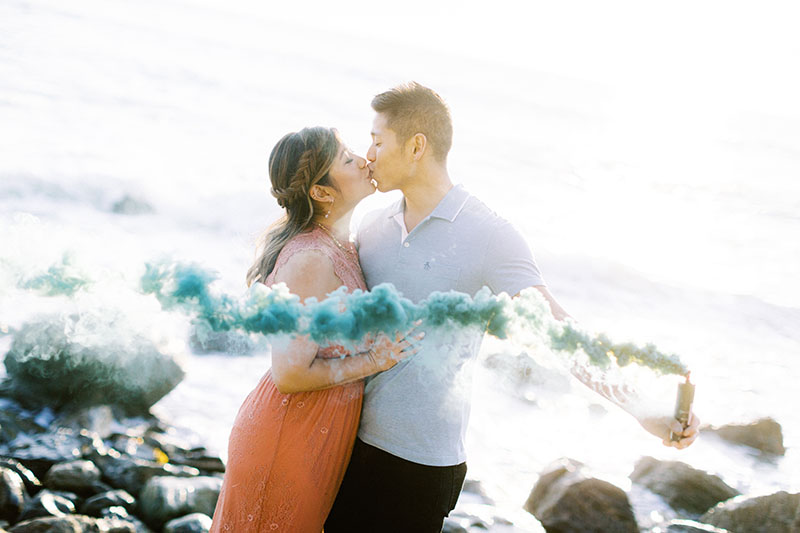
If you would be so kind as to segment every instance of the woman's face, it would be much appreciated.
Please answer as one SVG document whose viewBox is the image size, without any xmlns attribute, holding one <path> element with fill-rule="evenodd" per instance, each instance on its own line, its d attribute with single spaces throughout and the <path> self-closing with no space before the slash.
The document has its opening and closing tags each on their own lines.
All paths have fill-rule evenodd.
<svg viewBox="0 0 800 533">
<path fill-rule="evenodd" d="M 352 153 L 346 145 L 340 142 L 337 155 L 329 172 L 330 177 L 335 184 L 337 191 L 331 191 L 335 198 L 336 210 L 343 208 L 349 210 L 356 206 L 361 200 L 375 191 L 370 172 L 365 159 Z"/>
</svg>

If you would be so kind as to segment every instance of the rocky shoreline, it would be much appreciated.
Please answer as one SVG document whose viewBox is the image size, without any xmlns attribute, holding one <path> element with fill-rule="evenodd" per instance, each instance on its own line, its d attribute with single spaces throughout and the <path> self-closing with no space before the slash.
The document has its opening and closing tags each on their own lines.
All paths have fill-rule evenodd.
<svg viewBox="0 0 800 533">
<path fill-rule="evenodd" d="M 47 408 L 36 411 L 26 409 L 13 399 L 1 398 L 0 404 L 0 531 L 19 532 L 61 531 L 68 532 L 91 531 L 115 533 L 162 531 L 170 533 L 188 533 L 208 530 L 221 485 L 224 465 L 220 458 L 209 454 L 205 448 L 192 448 L 178 439 L 166 424 L 152 416 L 129 417 L 112 406 L 102 405 L 54 414 Z"/>
<path fill-rule="evenodd" d="M 49 317 L 16 335 L 4 362 L 8 375 L 0 387 L 0 533 L 68 532 L 141 533 L 203 533 L 209 529 L 225 469 L 223 461 L 202 446 L 193 446 L 178 437 L 177 430 L 152 414 L 150 407 L 178 384 L 185 375 L 173 354 L 141 336 L 132 336 L 133 345 L 120 346 L 118 339 L 91 344 L 75 342 L 62 333 L 81 326 L 71 317 Z M 741 495 L 717 476 L 682 463 L 643 457 L 631 466 L 632 487 L 628 492 L 593 475 L 591 467 L 569 458 L 558 459 L 540 473 L 522 510 L 512 516 L 493 503 L 477 479 L 467 481 L 456 509 L 445 522 L 445 533 L 481 532 L 637 532 L 800 533 L 800 495 L 782 492 L 756 497 Z M 704 432 L 758 451 L 767 460 L 785 454 L 781 426 L 772 419 L 762 419 L 751 424 L 704 428 Z M 656 499 L 674 511 L 668 518 L 643 523 L 641 509 L 651 514 L 646 498 Z M 514 367 L 512 373 L 527 381 L 530 371 Z M 153 368 L 158 369 L 159 379 L 148 379 Z"/>
<path fill-rule="evenodd" d="M 199 533 L 208 531 L 225 470 L 223 461 L 203 447 L 192 447 L 178 438 L 174 429 L 150 414 L 130 416 L 117 406 L 101 405 L 53 412 L 49 407 L 31 409 L 8 397 L 0 397 L 0 532 L 19 533 L 41 532 L 170 533 Z M 633 512 L 630 494 L 592 475 L 590 467 L 570 458 L 558 459 L 540 474 L 524 507 L 540 523 L 540 531 L 557 532 L 748 532 L 790 533 L 800 531 L 800 495 L 783 492 L 751 498 L 743 496 L 716 476 L 681 463 L 644 457 L 634 465 L 630 477 L 637 489 L 655 494 L 675 510 L 677 517 L 657 527 L 639 525 Z M 467 480 L 458 506 L 447 520 L 443 531 L 450 533 L 489 531 L 523 531 L 488 498 L 478 480 Z M 743 446 L 769 434 L 780 436 L 780 425 L 764 419 L 748 426 L 707 429 L 729 439 L 732 433 Z M 773 439 L 762 444 L 768 450 L 782 449 L 782 443 Z"/>
<path fill-rule="evenodd" d="M 664 461 L 642 456 L 633 466 L 630 478 L 634 487 L 628 492 L 593 475 L 590 467 L 570 458 L 559 458 L 541 472 L 523 508 L 537 518 L 540 531 L 551 533 L 636 533 L 643 531 L 654 533 L 706 532 L 719 533 L 800 533 L 800 493 L 791 494 L 784 491 L 753 497 L 742 495 L 718 476 L 676 461 Z M 785 452 L 780 424 L 768 418 L 750 424 L 703 428 L 705 432 L 712 433 L 729 442 L 757 450 L 767 461 Z M 511 520 L 501 515 L 485 514 L 471 515 L 468 510 L 456 508 L 446 522 L 445 533 L 459 533 L 485 531 L 516 531 Z M 638 522 L 634 510 L 634 500 L 641 500 L 643 494 L 656 498 L 672 509 L 676 518 L 645 524 Z M 479 483 L 474 482 L 463 490 L 472 493 L 470 500 L 491 504 L 491 500 L 483 496 Z"/>
</svg>

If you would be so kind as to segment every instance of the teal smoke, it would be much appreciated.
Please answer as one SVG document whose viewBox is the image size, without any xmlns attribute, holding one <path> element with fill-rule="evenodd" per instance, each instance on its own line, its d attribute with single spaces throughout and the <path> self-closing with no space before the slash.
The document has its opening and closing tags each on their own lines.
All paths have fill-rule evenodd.
<svg viewBox="0 0 800 533">
<path fill-rule="evenodd" d="M 630 343 L 616 344 L 603 334 L 593 335 L 581 330 L 574 321 L 558 322 L 554 320 L 545 301 L 535 289 L 524 291 L 520 297 L 512 299 L 505 295 L 493 295 L 486 287 L 473 296 L 456 292 L 434 292 L 426 299 L 417 304 L 403 297 L 392 284 L 381 284 L 368 291 L 348 292 L 343 286 L 323 300 L 309 299 L 304 304 L 284 286 L 266 287 L 260 284 L 253 285 L 243 300 L 211 291 L 210 286 L 218 276 L 200 265 L 162 262 L 148 264 L 141 281 L 142 291 L 156 295 L 164 308 L 182 308 L 193 313 L 215 331 L 239 330 L 267 335 L 286 334 L 306 334 L 316 342 L 356 342 L 371 334 L 409 330 L 418 319 L 430 326 L 461 328 L 479 326 L 495 337 L 505 339 L 522 333 L 539 337 L 554 351 L 570 354 L 583 351 L 593 365 L 601 366 L 635 364 L 647 367 L 660 374 L 686 375 L 688 369 L 677 356 L 661 352 L 651 343 L 642 348 Z"/>
<path fill-rule="evenodd" d="M 46 271 L 20 281 L 19 287 L 24 289 L 35 290 L 45 295 L 50 296 L 63 295 L 70 296 L 74 295 L 77 291 L 90 285 L 90 281 L 76 271 L 72 264 L 72 260 L 69 254 L 64 254 L 60 263 L 52 265 Z"/>
</svg>

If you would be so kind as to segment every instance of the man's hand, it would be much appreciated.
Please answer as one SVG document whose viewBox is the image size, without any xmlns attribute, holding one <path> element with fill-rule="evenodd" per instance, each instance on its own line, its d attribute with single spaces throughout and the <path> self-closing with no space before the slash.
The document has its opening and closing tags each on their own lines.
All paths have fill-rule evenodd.
<svg viewBox="0 0 800 533">
<path fill-rule="evenodd" d="M 699 430 L 700 420 L 692 411 L 689 418 L 689 425 L 684 429 L 679 421 L 673 417 L 648 417 L 639 419 L 639 422 L 645 430 L 657 437 L 661 438 L 664 445 L 680 449 L 684 449 L 693 443 L 699 435 Z M 676 441 L 671 441 L 671 434 L 680 435 L 680 439 Z"/>
</svg>

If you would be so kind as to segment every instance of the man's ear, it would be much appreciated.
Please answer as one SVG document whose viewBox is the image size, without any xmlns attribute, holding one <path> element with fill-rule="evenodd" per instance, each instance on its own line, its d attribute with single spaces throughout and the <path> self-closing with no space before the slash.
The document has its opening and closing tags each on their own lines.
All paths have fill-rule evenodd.
<svg viewBox="0 0 800 533">
<path fill-rule="evenodd" d="M 415 161 L 419 161 L 424 154 L 427 148 L 427 139 L 425 135 L 421 133 L 417 133 L 409 140 L 410 146 L 410 152 L 412 156 Z"/>
</svg>

